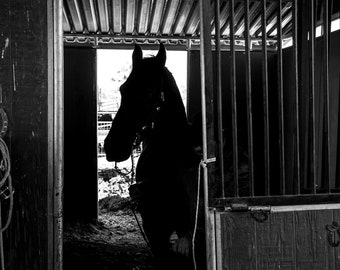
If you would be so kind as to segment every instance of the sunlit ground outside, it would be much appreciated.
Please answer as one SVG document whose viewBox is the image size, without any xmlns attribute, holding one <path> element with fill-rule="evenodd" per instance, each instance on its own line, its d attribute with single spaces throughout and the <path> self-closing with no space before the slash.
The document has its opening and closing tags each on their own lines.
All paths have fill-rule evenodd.
<svg viewBox="0 0 340 270">
<path fill-rule="evenodd" d="M 128 197 L 129 180 L 132 164 L 132 159 L 117 164 L 118 168 L 122 174 L 117 174 L 116 164 L 112 162 L 107 162 L 103 150 L 103 142 L 109 130 L 112 121 L 120 105 L 120 95 L 119 88 L 130 74 L 132 66 L 132 54 L 133 50 L 121 50 L 101 49 L 97 51 L 97 82 L 98 104 L 97 110 L 98 112 L 98 127 L 97 131 L 98 141 L 98 198 L 99 200 L 105 197 L 117 195 L 121 197 Z M 175 79 L 183 100 L 184 105 L 186 106 L 187 90 L 187 51 L 169 51 L 168 49 L 167 54 L 166 66 L 173 75 Z M 155 56 L 158 50 L 143 50 L 143 57 Z M 138 153 L 134 154 L 134 162 L 138 161 Z M 126 177 L 122 177 L 125 173 Z"/>
</svg>

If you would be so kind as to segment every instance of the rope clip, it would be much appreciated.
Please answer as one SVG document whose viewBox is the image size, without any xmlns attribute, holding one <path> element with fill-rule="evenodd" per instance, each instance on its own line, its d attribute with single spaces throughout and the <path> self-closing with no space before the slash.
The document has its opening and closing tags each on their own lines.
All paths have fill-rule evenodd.
<svg viewBox="0 0 340 270">
<path fill-rule="evenodd" d="M 201 160 L 200 165 L 203 167 L 205 167 L 210 163 L 216 162 L 216 157 L 211 157 L 213 158 L 209 158 L 205 160 Z"/>
</svg>

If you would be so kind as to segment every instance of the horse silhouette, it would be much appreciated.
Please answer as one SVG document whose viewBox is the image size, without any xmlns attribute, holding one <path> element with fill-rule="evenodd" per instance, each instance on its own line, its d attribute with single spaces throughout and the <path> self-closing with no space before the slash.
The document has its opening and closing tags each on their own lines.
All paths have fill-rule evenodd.
<svg viewBox="0 0 340 270">
<path fill-rule="evenodd" d="M 193 200 L 189 185 L 196 181 L 194 176 L 188 180 L 191 171 L 198 166 L 199 158 L 195 153 L 190 140 L 189 127 L 183 103 L 177 85 L 170 71 L 165 66 L 167 52 L 161 43 L 156 57 L 143 58 L 141 47 L 136 44 L 132 57 L 132 70 L 128 78 L 120 87 L 121 99 L 121 104 L 117 113 L 112 122 L 112 126 L 105 140 L 104 145 L 107 160 L 119 162 L 125 160 L 130 156 L 137 134 L 141 139 L 143 147 L 136 169 L 136 179 L 138 192 L 131 191 L 138 194 L 138 209 L 142 218 L 144 230 L 155 258 L 156 269 L 192 269 L 191 250 L 191 239 L 193 232 Z M 170 239 L 175 231 L 179 238 L 171 246 Z"/>
</svg>

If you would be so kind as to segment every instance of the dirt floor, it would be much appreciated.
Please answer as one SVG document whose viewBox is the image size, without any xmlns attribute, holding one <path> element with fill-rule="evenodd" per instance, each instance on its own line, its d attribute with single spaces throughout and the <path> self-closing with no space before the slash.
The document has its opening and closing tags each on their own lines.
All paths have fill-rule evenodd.
<svg viewBox="0 0 340 270">
<path fill-rule="evenodd" d="M 152 255 L 150 250 L 143 238 L 136 220 L 130 207 L 126 179 L 119 177 L 113 169 L 107 164 L 103 160 L 99 159 L 99 206 L 100 210 L 98 222 L 94 224 L 64 224 L 64 270 L 90 269 L 97 270 L 151 270 Z M 137 215 L 140 221 L 140 216 Z"/>
</svg>

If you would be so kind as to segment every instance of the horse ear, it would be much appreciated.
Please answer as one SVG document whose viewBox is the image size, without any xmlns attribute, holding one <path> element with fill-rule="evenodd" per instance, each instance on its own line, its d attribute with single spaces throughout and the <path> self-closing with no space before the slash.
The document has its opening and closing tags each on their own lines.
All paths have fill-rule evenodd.
<svg viewBox="0 0 340 270">
<path fill-rule="evenodd" d="M 142 59 L 143 55 L 142 57 L 142 51 L 139 45 L 135 44 L 135 46 L 132 56 L 132 66 L 134 67 L 138 65 Z"/>
<path fill-rule="evenodd" d="M 159 50 L 156 56 L 157 61 L 158 60 L 162 67 L 166 66 L 165 65 L 166 59 L 166 51 L 164 46 L 161 42 L 160 45 Z"/>
</svg>

